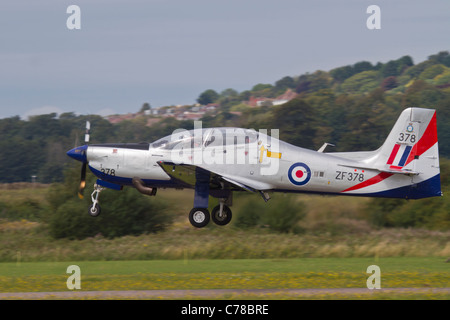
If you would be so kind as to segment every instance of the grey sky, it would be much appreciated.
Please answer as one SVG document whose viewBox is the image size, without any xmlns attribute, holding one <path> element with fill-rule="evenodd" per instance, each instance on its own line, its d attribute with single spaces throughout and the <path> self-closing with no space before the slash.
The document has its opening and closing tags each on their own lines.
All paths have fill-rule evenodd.
<svg viewBox="0 0 450 320">
<path fill-rule="evenodd" d="M 200 93 L 210 88 L 219 92 L 227 88 L 233 88 L 239 91 L 250 89 L 257 83 L 273 83 L 286 75 L 295 76 L 320 69 L 326 70 L 360 61 L 385 62 L 409 54 L 417 64 L 438 51 L 450 50 L 450 0 L 418 0 L 317 0 L 313 1 L 287 0 L 135 0 L 128 1 L 94 0 L 49 1 L 2 0 L 0 4 L 0 117 L 21 116 L 38 112 L 123 113 L 138 111 L 144 102 L 149 102 L 153 107 L 194 103 Z M 370 30 L 366 28 L 367 8 L 371 3 L 381 7 L 381 30 Z M 67 30 L 67 6 L 75 4 L 81 8 L 81 30 Z"/>
</svg>

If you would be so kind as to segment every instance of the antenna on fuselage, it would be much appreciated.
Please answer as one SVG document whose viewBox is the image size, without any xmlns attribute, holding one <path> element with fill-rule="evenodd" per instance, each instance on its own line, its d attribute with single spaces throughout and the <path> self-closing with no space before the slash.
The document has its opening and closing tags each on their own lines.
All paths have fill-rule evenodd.
<svg viewBox="0 0 450 320">
<path fill-rule="evenodd" d="M 326 147 L 328 146 L 335 147 L 335 145 L 330 143 L 326 143 L 328 142 L 324 143 L 321 147 L 317 152 L 323 153 Z"/>
</svg>

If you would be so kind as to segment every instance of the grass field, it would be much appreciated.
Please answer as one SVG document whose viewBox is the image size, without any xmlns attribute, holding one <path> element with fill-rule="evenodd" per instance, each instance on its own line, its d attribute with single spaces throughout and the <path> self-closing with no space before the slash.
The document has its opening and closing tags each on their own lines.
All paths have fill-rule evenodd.
<svg viewBox="0 0 450 320">
<path fill-rule="evenodd" d="M 376 260 L 372 258 L 307 258 L 303 259 L 242 259 L 220 260 L 165 260 L 143 261 L 87 261 L 12 263 L 0 263 L 0 292 L 42 292 L 67 291 L 66 282 L 69 276 L 66 272 L 68 265 L 77 264 L 81 270 L 81 291 L 133 290 L 212 289 L 290 289 L 313 288 L 365 288 L 367 278 L 371 275 L 366 272 L 368 265 L 377 264 L 381 270 L 381 288 L 437 288 L 450 287 L 450 265 L 440 258 L 384 258 Z M 449 299 L 449 294 L 437 293 L 411 293 L 410 297 L 404 294 L 394 296 L 394 298 Z M 257 298 L 272 299 L 291 299 L 295 297 L 273 293 Z M 351 295 L 342 295 L 338 298 L 356 298 Z M 329 295 L 321 298 L 336 298 L 336 295 Z M 379 295 L 378 298 L 393 298 L 387 296 Z M 256 298 L 247 294 L 244 298 Z M 242 298 L 237 295 L 232 298 Z"/>
<path fill-rule="evenodd" d="M 450 256 L 450 232 L 419 229 L 373 228 L 358 217 L 358 209 L 366 204 L 367 199 L 360 198 L 301 196 L 302 203 L 308 207 L 308 215 L 303 222 L 307 232 L 300 234 L 279 234 L 266 229 L 241 230 L 232 225 L 219 227 L 212 224 L 204 229 L 192 228 L 187 219 L 187 212 L 192 204 L 192 191 L 163 190 L 159 196 L 165 201 L 172 204 L 176 219 L 168 230 L 155 234 L 148 234 L 107 239 L 100 235 L 82 240 L 52 239 L 42 221 L 24 218 L 20 219 L 0 218 L 0 292 L 66 292 L 67 266 L 74 264 L 81 268 L 82 291 L 132 290 L 211 289 L 291 289 L 314 288 L 366 288 L 366 281 L 370 274 L 366 273 L 367 267 L 374 264 L 381 268 L 381 288 L 439 288 L 450 287 L 450 263 L 445 262 Z M 29 216 L 33 218 L 33 203 L 42 204 L 47 191 L 44 185 L 35 188 L 19 187 L 15 189 L 4 189 L 0 195 L 0 201 L 20 210 L 20 206 L 26 203 Z M 429 292 L 392 293 L 382 290 L 373 295 L 360 297 L 353 294 L 324 294 L 312 296 L 319 299 L 450 299 L 449 293 Z M 287 293 L 267 293 L 262 295 L 248 294 L 224 296 L 229 299 L 299 299 L 298 296 Z M 234 211 L 238 214 L 243 202 L 249 196 L 240 194 L 235 197 Z"/>
<path fill-rule="evenodd" d="M 80 240 L 54 239 L 49 236 L 47 227 L 42 221 L 30 219 L 0 219 L 0 262 L 79 261 L 106 260 L 139 260 L 184 259 L 187 255 L 188 259 L 246 259 L 324 258 L 328 257 L 345 258 L 358 257 L 362 258 L 385 257 L 450 257 L 450 231 L 440 231 L 421 229 L 387 228 L 377 229 L 370 226 L 366 221 L 357 218 L 359 208 L 365 205 L 367 199 L 362 198 L 309 196 L 301 195 L 299 199 L 308 207 L 308 215 L 302 222 L 306 232 L 299 234 L 284 234 L 272 232 L 266 228 L 243 230 L 236 227 L 236 219 L 223 228 L 212 223 L 205 228 L 197 229 L 190 225 L 187 218 L 187 210 L 192 206 L 193 190 L 162 190 L 158 196 L 164 201 L 172 204 L 175 217 L 173 224 L 164 232 L 134 236 L 125 236 L 113 239 L 97 236 Z M 24 203 L 45 202 L 45 188 L 26 188 L 14 190 L 1 190 L 0 201 L 18 207 Z M 237 194 L 234 200 L 233 213 L 237 216 L 242 213 L 241 208 L 246 199 L 259 196 L 251 194 Z M 33 206 L 29 205 L 27 209 L 33 216 Z M 101 214 L 107 216 L 108 211 Z"/>
</svg>

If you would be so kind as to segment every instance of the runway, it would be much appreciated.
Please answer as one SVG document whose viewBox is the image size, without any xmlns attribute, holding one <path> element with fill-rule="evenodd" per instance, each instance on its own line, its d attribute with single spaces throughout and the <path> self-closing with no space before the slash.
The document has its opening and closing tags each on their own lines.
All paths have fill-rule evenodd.
<svg viewBox="0 0 450 320">
<path fill-rule="evenodd" d="M 240 297 L 256 299 L 260 298 L 273 299 L 282 298 L 288 296 L 294 298 L 305 299 L 313 299 L 316 297 L 327 295 L 334 295 L 338 298 L 341 295 L 350 296 L 354 295 L 364 299 L 376 298 L 373 295 L 382 294 L 420 294 L 433 293 L 450 294 L 450 288 L 383 288 L 370 290 L 366 288 L 331 288 L 329 289 L 210 289 L 188 290 L 140 290 L 118 291 L 84 291 L 80 290 L 76 291 L 48 292 L 20 292 L 0 293 L 0 299 L 5 300 L 60 300 L 73 299 L 77 300 L 92 299 L 106 300 L 113 299 L 130 299 L 134 300 L 147 299 L 231 299 L 239 299 Z"/>
</svg>

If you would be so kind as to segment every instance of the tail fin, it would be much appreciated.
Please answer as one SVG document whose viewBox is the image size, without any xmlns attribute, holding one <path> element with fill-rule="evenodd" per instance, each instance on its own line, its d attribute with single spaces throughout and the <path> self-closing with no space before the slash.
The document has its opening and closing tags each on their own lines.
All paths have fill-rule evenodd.
<svg viewBox="0 0 450 320">
<path fill-rule="evenodd" d="M 414 108 L 408 108 L 403 111 L 394 126 L 386 140 L 381 148 L 377 150 L 375 157 L 371 159 L 372 165 L 379 170 L 388 174 L 403 176 L 407 175 L 411 177 L 411 182 L 405 195 L 406 188 L 399 193 L 399 197 L 414 198 L 422 198 L 442 195 L 441 191 L 440 178 L 438 143 L 436 119 L 436 111 L 432 109 Z M 395 195 L 394 189 L 389 191 L 391 195 Z"/>
</svg>

